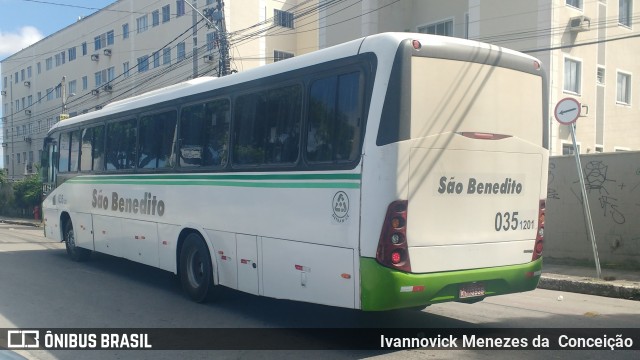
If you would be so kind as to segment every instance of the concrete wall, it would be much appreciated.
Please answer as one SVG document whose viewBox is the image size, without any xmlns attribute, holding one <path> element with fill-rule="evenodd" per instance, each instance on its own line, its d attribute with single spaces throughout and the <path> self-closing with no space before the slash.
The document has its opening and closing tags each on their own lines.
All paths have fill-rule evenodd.
<svg viewBox="0 0 640 360">
<path fill-rule="evenodd" d="M 581 155 L 582 164 L 600 260 L 602 264 L 621 264 L 628 263 L 640 266 L 640 152 L 620 152 L 616 153 Z M 550 157 L 545 232 L 545 256 L 556 258 L 567 258 L 583 260 L 593 260 L 593 253 L 584 219 L 580 186 L 575 159 L 573 156 Z"/>
</svg>

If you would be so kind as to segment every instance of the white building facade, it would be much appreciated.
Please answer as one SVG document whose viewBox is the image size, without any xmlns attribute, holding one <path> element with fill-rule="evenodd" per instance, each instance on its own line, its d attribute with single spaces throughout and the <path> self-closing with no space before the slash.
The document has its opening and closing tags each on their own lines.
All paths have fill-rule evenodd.
<svg viewBox="0 0 640 360">
<path fill-rule="evenodd" d="M 40 160 L 43 141 L 49 128 L 57 121 L 99 108 L 108 103 L 196 77 L 221 75 L 222 70 L 229 72 L 240 71 L 317 50 L 318 46 L 317 26 L 319 9 L 317 0 L 228 0 L 223 4 L 218 0 L 119 0 L 101 10 L 76 22 L 2 61 L 1 88 L 2 120 L 1 124 L 2 150 L 5 171 L 10 179 L 19 179 L 28 174 L 35 173 Z M 226 45 L 223 39 L 228 39 L 228 62 L 220 61 Z"/>
<path fill-rule="evenodd" d="M 477 40 L 529 53 L 542 61 L 549 78 L 549 133 L 551 155 L 571 154 L 573 150 L 569 127 L 558 124 L 553 118 L 554 104 L 566 97 L 573 97 L 582 104 L 582 116 L 576 124 L 579 152 L 586 153 L 640 150 L 640 105 L 635 92 L 640 86 L 640 62 L 636 60 L 640 52 L 640 0 L 523 0 L 509 1 L 487 0 L 451 0 L 447 1 L 427 0 L 347 0 L 342 2 L 340 11 L 326 11 L 321 13 L 319 40 L 321 48 L 371 34 L 390 31 L 422 32 Z"/>
</svg>

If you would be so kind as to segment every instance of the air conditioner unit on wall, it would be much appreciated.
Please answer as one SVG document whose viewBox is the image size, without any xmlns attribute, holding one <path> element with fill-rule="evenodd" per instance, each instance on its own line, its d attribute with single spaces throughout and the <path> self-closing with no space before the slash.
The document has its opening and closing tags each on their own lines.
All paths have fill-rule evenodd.
<svg viewBox="0 0 640 360">
<path fill-rule="evenodd" d="M 5 90 L 1 90 L 3 91 L 0 91 L 0 95 L 5 96 L 6 96 L 7 92 Z"/>
<path fill-rule="evenodd" d="M 569 27 L 572 32 L 576 32 L 587 31 L 590 29 L 590 25 L 591 21 L 589 17 L 585 16 L 577 16 L 571 18 L 569 23 Z"/>
<path fill-rule="evenodd" d="M 113 91 L 113 89 L 112 85 L 108 84 L 106 85 L 104 85 L 103 88 L 104 91 L 109 92 Z"/>
<path fill-rule="evenodd" d="M 214 61 L 214 56 L 212 55 L 205 55 L 203 58 L 205 63 L 213 63 Z"/>
<path fill-rule="evenodd" d="M 24 141 L 30 143 L 32 140 L 32 138 L 27 136 L 28 137 L 24 137 Z"/>
<path fill-rule="evenodd" d="M 112 52 L 111 49 L 104 49 L 103 52 L 105 56 L 111 56 Z"/>
<path fill-rule="evenodd" d="M 29 116 L 31 115 L 31 110 L 27 109 L 26 111 L 25 109 L 25 114 Z"/>
<path fill-rule="evenodd" d="M 30 87 L 31 83 L 30 81 L 25 81 L 24 84 L 24 86 Z"/>
<path fill-rule="evenodd" d="M 99 94 L 99 90 L 97 89 L 95 89 L 91 91 L 92 96 L 93 95 L 97 95 Z"/>
<path fill-rule="evenodd" d="M 99 61 L 99 54 L 92 54 L 91 56 L 91 60 L 94 61 Z"/>
</svg>

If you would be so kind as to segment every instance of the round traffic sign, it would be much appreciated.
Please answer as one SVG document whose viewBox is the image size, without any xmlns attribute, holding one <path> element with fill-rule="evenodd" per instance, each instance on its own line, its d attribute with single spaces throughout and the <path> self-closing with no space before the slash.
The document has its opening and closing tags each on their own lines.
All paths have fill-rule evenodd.
<svg viewBox="0 0 640 360">
<path fill-rule="evenodd" d="M 569 125 L 575 122 L 579 118 L 581 111 L 581 107 L 580 103 L 576 100 L 572 98 L 564 98 L 558 102 L 556 106 L 554 111 L 554 115 L 557 121 L 564 125 Z"/>
</svg>

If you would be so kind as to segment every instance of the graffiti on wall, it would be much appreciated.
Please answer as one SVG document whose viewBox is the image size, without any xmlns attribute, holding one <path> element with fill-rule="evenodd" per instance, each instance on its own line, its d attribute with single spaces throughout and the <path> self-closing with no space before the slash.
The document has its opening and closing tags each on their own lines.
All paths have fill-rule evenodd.
<svg viewBox="0 0 640 360">
<path fill-rule="evenodd" d="M 581 155 L 586 192 L 589 198 L 591 213 L 601 256 L 611 256 L 610 261 L 629 260 L 640 262 L 640 222 L 634 220 L 640 218 L 640 152 Z M 579 219 L 584 219 L 582 194 L 573 157 L 550 157 L 548 177 L 547 205 L 550 215 L 547 219 L 550 239 L 562 239 L 550 243 L 549 251 L 554 252 L 553 246 L 557 246 L 557 256 L 563 256 L 587 259 L 591 256 L 584 225 Z"/>
</svg>

